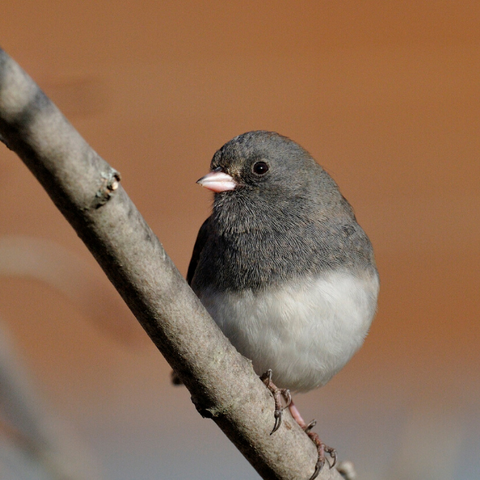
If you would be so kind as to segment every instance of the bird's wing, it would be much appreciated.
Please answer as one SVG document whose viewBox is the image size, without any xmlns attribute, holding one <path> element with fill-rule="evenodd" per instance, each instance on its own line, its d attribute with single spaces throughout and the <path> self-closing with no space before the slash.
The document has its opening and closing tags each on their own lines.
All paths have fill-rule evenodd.
<svg viewBox="0 0 480 480">
<path fill-rule="evenodd" d="M 187 275 L 187 281 L 190 286 L 200 257 L 200 255 L 207 240 L 208 235 L 210 228 L 210 217 L 205 220 L 199 231 L 194 247 L 191 259 L 189 265 Z"/>
</svg>

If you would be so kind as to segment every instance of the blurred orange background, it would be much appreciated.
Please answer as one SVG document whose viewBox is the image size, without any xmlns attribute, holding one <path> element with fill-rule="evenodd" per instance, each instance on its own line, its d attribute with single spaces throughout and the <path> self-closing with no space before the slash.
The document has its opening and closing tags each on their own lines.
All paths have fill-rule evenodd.
<svg viewBox="0 0 480 480">
<path fill-rule="evenodd" d="M 374 244 L 382 283 L 378 314 L 363 349 L 326 387 L 295 399 L 306 418 L 317 418 L 322 439 L 337 449 L 341 459 L 353 460 L 360 479 L 479 479 L 480 403 L 480 278 L 480 4 L 475 1 L 444 2 L 356 1 L 233 1 L 119 2 L 18 0 L 1 5 L 0 44 L 30 75 L 54 101 L 95 150 L 123 174 L 121 182 L 184 275 L 198 229 L 210 210 L 211 196 L 194 182 L 208 171 L 213 152 L 233 136 L 254 129 L 276 130 L 300 143 L 333 175 Z M 104 479 L 253 479 L 259 477 L 211 421 L 200 418 L 189 399 L 188 391 L 170 386 L 168 366 L 112 291 L 108 294 L 116 306 L 106 310 L 98 297 L 87 300 L 97 319 L 46 283 L 12 275 L 0 279 L 0 318 L 6 323 L 45 403 L 71 428 L 91 455 Z M 51 240 L 96 269 L 93 259 L 18 157 L 0 145 L 0 235 L 22 235 Z M 115 324 L 131 324 L 114 338 L 97 325 L 103 320 Z"/>
</svg>

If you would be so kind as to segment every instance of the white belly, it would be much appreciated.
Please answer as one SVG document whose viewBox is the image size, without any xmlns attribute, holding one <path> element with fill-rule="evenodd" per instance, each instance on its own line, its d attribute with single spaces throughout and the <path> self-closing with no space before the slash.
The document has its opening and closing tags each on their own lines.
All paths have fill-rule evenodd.
<svg viewBox="0 0 480 480">
<path fill-rule="evenodd" d="M 345 272 L 329 274 L 321 278 L 298 281 L 271 292 L 254 293 L 250 290 L 239 293 L 223 293 L 204 291 L 199 295 L 202 302 L 224 333 L 241 354 L 252 360 L 255 370 L 259 375 L 271 368 L 273 372 L 273 380 L 276 385 L 296 391 L 307 391 L 324 384 L 345 365 L 362 344 L 375 313 L 379 284 L 377 276 L 359 278 Z"/>
</svg>

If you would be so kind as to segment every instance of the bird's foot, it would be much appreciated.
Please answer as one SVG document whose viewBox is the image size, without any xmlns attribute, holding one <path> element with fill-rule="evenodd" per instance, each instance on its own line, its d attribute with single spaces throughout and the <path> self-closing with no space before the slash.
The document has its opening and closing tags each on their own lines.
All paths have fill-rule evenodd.
<svg viewBox="0 0 480 480">
<path fill-rule="evenodd" d="M 315 480 L 326 462 L 330 468 L 333 468 L 336 464 L 337 459 L 336 450 L 326 445 L 319 437 L 317 433 L 311 431 L 317 422 L 314 420 L 308 424 L 304 421 L 298 410 L 293 402 L 289 389 L 279 389 L 272 381 L 272 370 L 270 369 L 260 377 L 272 394 L 275 402 L 275 423 L 271 434 L 277 431 L 281 424 L 282 420 L 283 411 L 288 407 L 292 416 L 299 425 L 305 432 L 315 445 L 318 453 L 318 457 L 313 475 L 308 480 Z M 326 454 L 331 457 L 332 463 L 327 459 Z"/>
<path fill-rule="evenodd" d="M 323 443 L 316 432 L 312 432 L 311 429 L 316 423 L 316 421 L 312 421 L 307 427 L 304 431 L 309 437 L 313 442 L 317 448 L 318 456 L 317 462 L 315 466 L 315 470 L 313 474 L 310 478 L 310 480 L 314 480 L 318 475 L 326 462 L 328 464 L 329 468 L 333 468 L 335 465 L 337 460 L 336 451 L 335 449 L 328 446 Z M 326 458 L 325 454 L 331 455 L 332 463 Z"/>
<path fill-rule="evenodd" d="M 308 424 L 304 421 L 294 403 L 291 400 L 289 407 L 292 416 L 309 437 L 315 445 L 317 449 L 318 455 L 317 461 L 313 475 L 309 479 L 314 480 L 319 474 L 326 462 L 331 469 L 335 466 L 337 459 L 336 450 L 326 445 L 320 439 L 317 433 L 311 431 L 316 424 L 315 419 Z M 326 453 L 332 458 L 332 464 L 326 457 Z"/>
<path fill-rule="evenodd" d="M 172 370 L 171 373 L 171 381 L 172 385 L 176 386 L 180 386 L 183 385 L 183 382 L 179 376 L 176 371 Z"/>
<path fill-rule="evenodd" d="M 275 421 L 274 426 L 270 434 L 270 435 L 277 431 L 281 424 L 283 412 L 285 408 L 289 407 L 292 401 L 291 395 L 289 389 L 281 389 L 275 386 L 275 385 L 272 381 L 272 370 L 270 369 L 260 377 L 272 394 L 275 402 L 275 410 L 274 415 Z M 282 398 L 285 403 L 283 405 Z"/>
</svg>

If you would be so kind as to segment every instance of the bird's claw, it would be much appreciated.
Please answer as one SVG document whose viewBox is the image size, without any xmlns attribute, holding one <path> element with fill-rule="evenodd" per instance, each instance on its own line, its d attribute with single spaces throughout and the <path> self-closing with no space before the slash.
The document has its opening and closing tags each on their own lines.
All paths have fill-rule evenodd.
<svg viewBox="0 0 480 480">
<path fill-rule="evenodd" d="M 320 440 L 319 436 L 315 432 L 311 432 L 311 428 L 316 425 L 316 421 L 314 420 L 307 425 L 304 430 L 316 446 L 318 453 L 318 457 L 317 462 L 315 466 L 315 470 L 313 474 L 309 480 L 314 480 L 319 474 L 326 462 L 331 470 L 336 464 L 337 460 L 336 450 L 326 445 Z M 326 458 L 325 454 L 327 454 L 332 458 L 332 463 Z"/>
<path fill-rule="evenodd" d="M 274 399 L 275 404 L 275 408 L 274 415 L 275 421 L 274 426 L 270 434 L 271 435 L 277 431 L 281 425 L 282 421 L 283 412 L 285 408 L 289 407 L 292 402 L 292 398 L 289 389 L 278 389 L 272 381 L 272 369 L 268 369 L 260 378 L 265 384 L 268 389 L 272 394 Z M 282 399 L 284 400 L 285 404 L 282 403 Z"/>
<path fill-rule="evenodd" d="M 271 435 L 277 431 L 281 424 L 283 411 L 282 410 L 278 410 L 276 409 L 274 413 L 274 415 L 275 421 L 274 426 L 270 434 Z"/>
<path fill-rule="evenodd" d="M 311 429 L 315 427 L 317 423 L 317 422 L 314 418 L 304 429 L 305 433 L 307 433 L 311 431 Z"/>
<path fill-rule="evenodd" d="M 330 469 L 334 467 L 336 465 L 337 461 L 337 457 L 336 450 L 333 448 L 325 446 L 325 452 L 329 454 L 332 460 L 332 464 L 331 465 L 327 458 L 327 462 L 329 466 Z"/>
<path fill-rule="evenodd" d="M 313 475 L 308 480 L 315 480 L 326 463 L 327 463 L 330 469 L 336 465 L 337 459 L 336 450 L 324 444 L 320 439 L 317 433 L 311 431 L 316 424 L 316 420 L 313 420 L 307 425 L 293 403 L 289 389 L 278 389 L 272 381 L 272 370 L 270 369 L 260 377 L 268 389 L 273 395 L 275 403 L 275 409 L 274 413 L 275 421 L 273 429 L 270 435 L 277 431 L 281 425 L 283 412 L 289 406 L 293 417 L 296 421 L 309 437 L 315 445 L 318 453 L 318 457 Z M 332 463 L 326 458 L 325 453 L 330 456 Z M 282 403 L 282 398 L 285 403 Z"/>
</svg>

